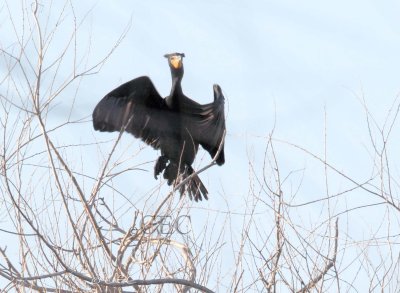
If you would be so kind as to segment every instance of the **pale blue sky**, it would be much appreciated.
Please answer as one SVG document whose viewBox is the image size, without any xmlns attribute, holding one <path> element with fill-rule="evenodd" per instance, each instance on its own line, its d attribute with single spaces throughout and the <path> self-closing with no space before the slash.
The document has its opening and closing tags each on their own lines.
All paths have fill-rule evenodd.
<svg viewBox="0 0 400 293">
<path fill-rule="evenodd" d="M 324 110 L 327 117 L 327 151 L 329 161 L 339 169 L 360 180 L 364 180 L 374 172 L 364 111 L 359 99 L 364 94 L 367 103 L 381 126 L 388 110 L 400 89 L 400 31 L 399 4 L 393 1 L 301 1 L 237 1 L 129 1 L 114 3 L 112 7 L 105 1 L 99 1 L 93 18 L 93 28 L 97 49 L 100 53 L 132 17 L 132 27 L 123 43 L 99 74 L 90 79 L 99 86 L 88 92 L 86 104 L 93 107 L 101 96 L 122 82 L 143 74 L 149 75 L 161 93 L 167 95 L 170 88 L 170 75 L 163 54 L 176 51 L 186 53 L 183 87 L 186 94 L 198 101 L 205 103 L 212 99 L 212 83 L 221 84 L 227 100 L 227 118 L 226 165 L 209 170 L 201 175 L 210 190 L 210 201 L 200 206 L 226 211 L 226 199 L 230 202 L 229 210 L 242 213 L 249 188 L 249 160 L 253 160 L 257 168 L 262 161 L 266 137 L 272 130 L 276 115 L 276 128 L 275 137 L 298 144 L 321 156 L 324 152 Z M 295 200 L 299 203 L 325 196 L 323 166 L 304 154 L 282 145 L 276 145 L 282 175 L 287 176 L 290 171 L 305 168 L 304 177 L 294 176 L 287 184 L 285 192 L 294 192 L 301 181 L 302 187 Z M 354 239 L 361 239 L 375 227 L 380 218 L 368 217 L 372 210 L 366 209 L 349 217 L 350 226 L 342 229 L 350 233 Z M 336 212 L 352 207 L 377 201 L 367 195 L 355 192 L 348 198 L 342 198 L 336 204 Z M 298 208 L 299 220 L 312 223 L 321 219 L 321 205 Z M 351 187 L 348 181 L 330 175 L 330 193 L 336 193 Z M 259 219 L 261 225 L 272 219 L 271 211 Z M 354 273 L 350 268 L 341 276 L 351 279 Z M 199 209 L 199 220 L 204 216 L 204 211 Z M 151 160 L 155 155 L 152 150 L 148 154 Z M 399 139 L 399 131 L 395 131 L 394 136 Z M 350 261 L 355 255 L 343 258 Z M 152 177 L 147 183 L 153 187 Z M 242 223 L 239 216 L 235 223 Z M 364 284 L 356 283 L 359 288 Z"/>
<path fill-rule="evenodd" d="M 399 90 L 400 46 L 400 21 L 397 13 L 400 6 L 393 1 L 380 2 L 370 1 L 306 1 L 299 4 L 295 1 L 117 1 L 111 7 L 107 1 L 98 1 L 92 19 L 93 38 L 95 42 L 92 55 L 105 51 L 132 16 L 132 26 L 126 38 L 99 74 L 89 80 L 97 85 L 84 102 L 94 107 L 99 97 L 122 82 L 143 74 L 151 77 L 161 94 L 167 95 L 170 88 L 170 75 L 163 54 L 176 51 L 186 53 L 183 86 L 185 93 L 197 101 L 206 102 L 212 100 L 212 83 L 219 83 L 226 94 L 228 114 L 227 165 L 212 172 L 213 176 L 232 176 L 228 170 L 246 170 L 246 149 L 260 144 L 254 136 L 265 136 L 272 130 L 275 114 L 277 122 L 276 137 L 300 144 L 320 154 L 323 150 L 324 107 L 327 113 L 328 149 L 333 159 L 337 159 L 343 168 L 352 168 L 359 163 L 357 159 L 361 145 L 368 142 L 363 109 L 356 96 L 364 94 L 367 102 L 381 123 Z M 241 189 L 234 186 L 233 192 Z M 85 83 L 83 88 L 91 84 Z"/>
</svg>

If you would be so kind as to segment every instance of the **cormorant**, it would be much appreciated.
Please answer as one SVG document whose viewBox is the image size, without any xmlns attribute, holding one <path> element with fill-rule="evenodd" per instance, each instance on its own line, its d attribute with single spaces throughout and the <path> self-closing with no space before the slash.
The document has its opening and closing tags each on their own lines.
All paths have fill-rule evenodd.
<svg viewBox="0 0 400 293">
<path fill-rule="evenodd" d="M 187 97 L 182 91 L 181 82 L 184 73 L 183 64 L 184 53 L 174 53 L 164 55 L 168 60 L 172 78 L 172 87 L 169 96 L 162 98 L 148 76 L 141 76 L 123 84 L 109 93 L 98 103 L 93 112 L 93 125 L 95 130 L 112 132 L 117 131 L 126 131 L 143 140 L 146 144 L 150 145 L 155 149 L 160 149 L 161 155 L 154 166 L 154 173 L 155 179 L 162 172 L 169 185 L 178 183 L 193 173 L 192 164 L 197 153 L 199 144 L 214 158 L 217 154 L 216 163 L 220 165 L 224 164 L 224 136 L 225 132 L 224 99 L 220 85 L 213 85 L 214 99 L 212 103 L 201 105 Z M 199 177 L 196 175 L 180 189 L 181 197 L 186 189 L 190 198 L 196 201 L 208 198 L 208 192 Z"/>
</svg>

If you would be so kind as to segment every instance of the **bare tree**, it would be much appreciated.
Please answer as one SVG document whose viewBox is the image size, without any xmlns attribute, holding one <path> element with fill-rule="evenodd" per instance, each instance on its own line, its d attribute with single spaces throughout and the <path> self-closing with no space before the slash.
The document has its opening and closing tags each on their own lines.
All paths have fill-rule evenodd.
<svg viewBox="0 0 400 293">
<path fill-rule="evenodd" d="M 122 167 L 125 159 L 113 158 L 122 134 L 114 141 L 112 147 L 96 177 L 90 176 L 76 166 L 76 158 L 70 153 L 98 143 L 70 145 L 58 144 L 57 136 L 62 129 L 88 124 L 88 117 L 73 119 L 72 112 L 76 99 L 69 99 L 70 114 L 59 121 L 52 119 L 58 103 L 63 103 L 63 96 L 75 92 L 76 96 L 83 78 L 98 72 L 126 35 L 129 25 L 102 59 L 92 62 L 90 58 L 91 39 L 89 34 L 86 49 L 81 47 L 79 32 L 89 13 L 78 19 L 72 2 L 66 1 L 62 7 L 44 7 L 37 0 L 32 4 L 21 2 L 21 24 L 6 2 L 5 6 L 10 25 L 15 34 L 15 41 L 10 45 L 1 44 L 2 62 L 7 70 L 3 72 L 1 101 L 2 147 L 1 157 L 2 193 L 2 216 L 6 225 L 2 232 L 14 236 L 13 242 L 19 244 L 18 250 L 10 249 L 4 241 L 0 252 L 4 261 L 1 266 L 0 276 L 9 282 L 2 288 L 6 291 L 13 289 L 33 289 L 41 292 L 106 291 L 119 291 L 129 286 L 141 291 L 141 286 L 173 284 L 179 288 L 195 288 L 207 292 L 211 291 L 195 282 L 195 271 L 190 250 L 186 244 L 168 238 L 172 231 L 157 232 L 157 220 L 167 214 L 171 217 L 170 221 L 178 221 L 183 206 L 174 206 L 175 210 L 171 214 L 171 196 L 167 196 L 150 214 L 150 218 L 144 219 L 144 212 L 135 210 L 132 203 L 129 209 L 119 212 L 100 196 L 102 192 L 113 193 L 120 192 L 111 184 L 116 177 L 134 169 Z M 124 215 L 131 220 L 128 226 L 120 218 Z M 13 256 L 16 250 L 19 257 Z M 69 66 L 70 72 L 64 71 Z"/>
<path fill-rule="evenodd" d="M 78 99 L 89 76 L 97 73 L 114 52 L 127 34 L 130 23 L 99 60 L 93 60 L 91 49 L 95 41 L 85 27 L 92 9 L 81 15 L 76 12 L 72 1 L 47 6 L 22 1 L 18 12 L 4 3 L 1 12 L 14 39 L 1 40 L 0 107 L 1 114 L 0 189 L 0 286 L 2 291 L 77 292 L 162 292 L 166 291 L 237 292 L 325 292 L 354 291 L 361 284 L 371 291 L 398 292 L 399 250 L 398 244 L 399 181 L 396 175 L 396 145 L 392 138 L 397 120 L 400 102 L 395 100 L 383 124 L 377 122 L 364 100 L 360 99 L 366 118 L 364 122 L 370 138 L 369 152 L 372 172 L 367 178 L 360 178 L 332 164 L 328 155 L 329 132 L 326 127 L 323 154 L 315 154 L 303 146 L 278 139 L 274 129 L 267 137 L 257 138 L 262 149 L 253 156 L 249 154 L 248 189 L 240 210 L 233 210 L 227 199 L 226 210 L 200 209 L 175 193 L 179 186 L 169 189 L 161 180 L 148 190 L 140 186 L 141 175 L 147 164 L 138 155 L 145 151 L 142 145 L 124 141 L 123 132 L 111 141 L 99 141 L 92 137 L 85 141 L 64 136 L 68 133 L 91 129 L 89 113 L 78 112 Z M 284 158 L 290 152 L 308 159 L 313 168 L 285 162 Z M 377 220 L 359 236 L 360 216 L 373 214 Z M 121 182 L 133 182 L 130 186 L 140 190 L 133 193 L 121 188 Z M 216 163 L 212 160 L 197 172 L 208 170 Z M 308 185 L 307 178 L 312 178 L 311 189 Z M 87 156 L 97 160 L 94 164 Z"/>
</svg>

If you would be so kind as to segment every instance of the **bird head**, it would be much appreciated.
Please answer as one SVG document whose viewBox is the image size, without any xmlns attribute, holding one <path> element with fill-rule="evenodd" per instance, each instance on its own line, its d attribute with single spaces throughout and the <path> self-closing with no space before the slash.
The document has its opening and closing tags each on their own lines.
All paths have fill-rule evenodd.
<svg viewBox="0 0 400 293">
<path fill-rule="evenodd" d="M 166 57 L 171 68 L 175 69 L 179 69 L 183 67 L 183 57 L 185 57 L 185 54 L 183 53 L 173 53 L 169 54 L 165 54 L 164 57 Z"/>
</svg>

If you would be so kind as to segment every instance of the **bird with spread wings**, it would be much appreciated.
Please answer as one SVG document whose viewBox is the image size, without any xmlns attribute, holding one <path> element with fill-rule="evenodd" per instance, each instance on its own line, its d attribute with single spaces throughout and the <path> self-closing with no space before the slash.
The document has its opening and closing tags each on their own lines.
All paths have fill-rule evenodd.
<svg viewBox="0 0 400 293">
<path fill-rule="evenodd" d="M 183 93 L 181 83 L 183 75 L 183 53 L 173 53 L 165 55 L 170 67 L 172 79 L 172 87 L 169 96 L 162 98 L 148 76 L 139 77 L 123 84 L 109 93 L 98 103 L 93 112 L 93 125 L 95 130 L 110 132 L 117 131 L 127 131 L 154 148 L 161 151 L 161 155 L 157 160 L 154 169 L 155 179 L 162 172 L 169 185 L 178 183 L 191 175 L 191 179 L 180 188 L 181 196 L 186 190 L 190 198 L 196 201 L 208 198 L 208 192 L 204 185 L 191 166 L 194 160 L 200 144 L 208 152 L 219 166 L 225 163 L 224 148 L 225 125 L 224 104 L 224 97 L 219 85 L 213 85 L 214 102 L 202 105 L 189 98 Z"/>
</svg>

